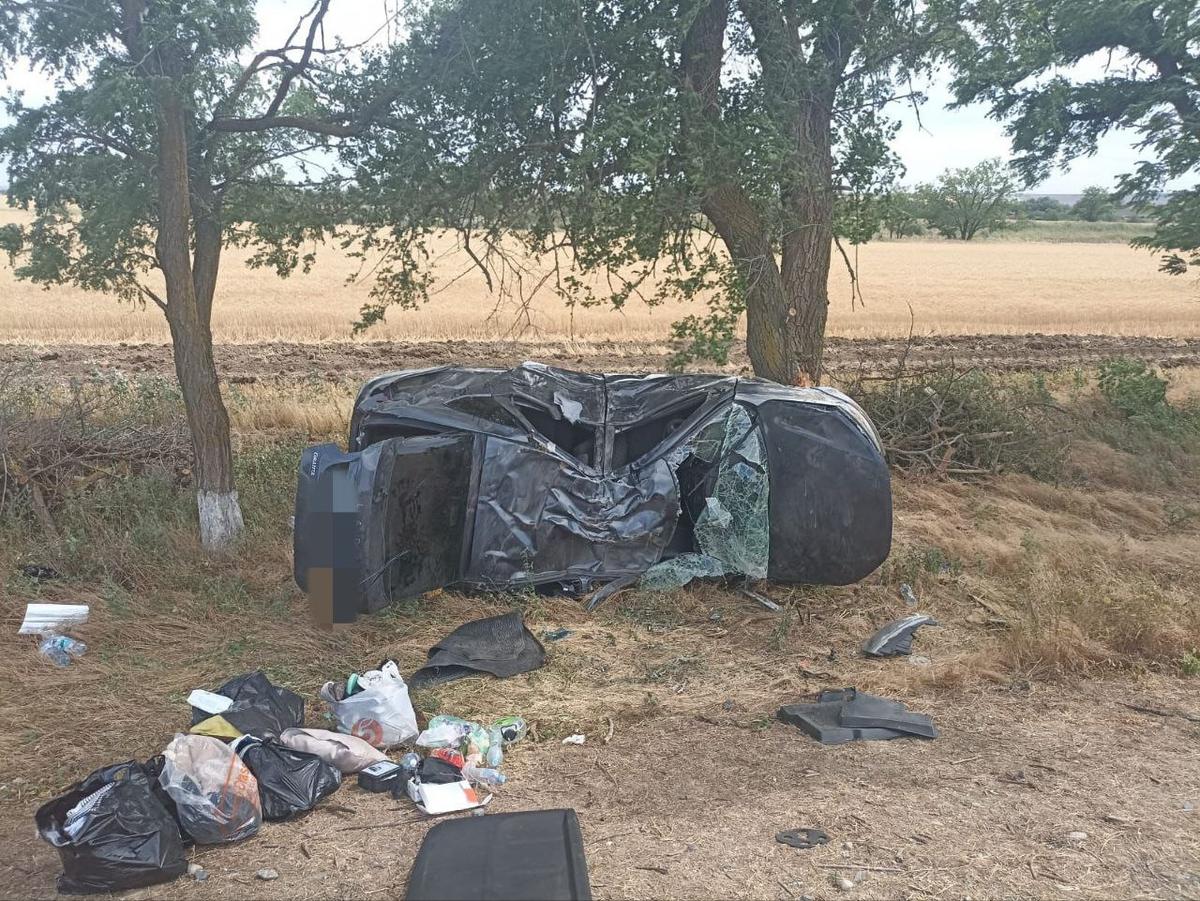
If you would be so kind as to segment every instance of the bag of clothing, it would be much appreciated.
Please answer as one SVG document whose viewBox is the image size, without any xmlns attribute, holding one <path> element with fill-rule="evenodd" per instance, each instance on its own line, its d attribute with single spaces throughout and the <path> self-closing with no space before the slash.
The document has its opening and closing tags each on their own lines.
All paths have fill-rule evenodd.
<svg viewBox="0 0 1200 901">
<path fill-rule="evenodd" d="M 312 754 L 287 747 L 272 740 L 263 741 L 252 736 L 243 736 L 231 746 L 253 774 L 258 784 L 263 819 L 270 821 L 282 820 L 311 809 L 322 799 L 339 789 L 342 779 L 341 772 L 331 764 Z"/>
<path fill-rule="evenodd" d="M 212 844 L 235 842 L 255 834 L 261 826 L 262 812 L 257 783 L 253 774 L 232 749 L 217 739 L 207 736 L 178 734 L 164 752 L 165 762 L 159 782 L 175 802 L 180 823 L 197 843 Z"/>
<path fill-rule="evenodd" d="M 340 731 L 363 739 L 376 748 L 387 749 L 408 742 L 418 734 L 416 717 L 407 688 L 395 662 L 389 660 L 380 669 L 367 672 L 358 677 L 356 693 L 346 695 L 346 685 L 329 681 L 321 688 L 320 695 L 328 704 Z"/>
<path fill-rule="evenodd" d="M 143 766 L 131 761 L 98 770 L 37 810 L 34 818 L 39 835 L 58 850 L 64 868 L 57 881 L 58 892 L 69 894 L 105 893 L 148 886 L 173 880 L 186 871 L 187 862 L 177 822 L 159 800 Z"/>
<path fill-rule="evenodd" d="M 285 747 L 312 754 L 335 767 L 344 775 L 358 772 L 378 762 L 387 760 L 387 756 L 360 738 L 327 730 L 308 728 L 292 728 L 284 731 L 279 740 Z"/>
</svg>

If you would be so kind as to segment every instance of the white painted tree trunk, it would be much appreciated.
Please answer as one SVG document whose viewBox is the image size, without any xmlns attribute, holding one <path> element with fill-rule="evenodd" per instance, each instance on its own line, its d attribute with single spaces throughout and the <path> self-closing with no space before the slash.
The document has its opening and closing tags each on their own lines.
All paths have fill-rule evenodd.
<svg viewBox="0 0 1200 901">
<path fill-rule="evenodd" d="M 200 490 L 197 495 L 200 534 L 202 546 L 209 551 L 219 551 L 227 549 L 232 546 L 242 531 L 244 524 L 236 490 L 224 493 Z"/>
</svg>

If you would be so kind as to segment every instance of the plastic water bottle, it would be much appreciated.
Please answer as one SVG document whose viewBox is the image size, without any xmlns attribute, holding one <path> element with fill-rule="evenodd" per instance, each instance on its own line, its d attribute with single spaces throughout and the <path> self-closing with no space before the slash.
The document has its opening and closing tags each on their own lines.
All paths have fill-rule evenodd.
<svg viewBox="0 0 1200 901">
<path fill-rule="evenodd" d="M 462 771 L 465 778 L 473 782 L 494 785 L 501 785 L 506 782 L 506 778 L 503 774 L 492 768 L 484 768 L 468 765 Z"/>
<path fill-rule="evenodd" d="M 72 660 L 81 656 L 86 652 L 87 648 L 84 642 L 65 636 L 51 634 L 44 637 L 39 646 L 39 653 L 55 665 L 61 667 L 68 667 Z"/>
</svg>

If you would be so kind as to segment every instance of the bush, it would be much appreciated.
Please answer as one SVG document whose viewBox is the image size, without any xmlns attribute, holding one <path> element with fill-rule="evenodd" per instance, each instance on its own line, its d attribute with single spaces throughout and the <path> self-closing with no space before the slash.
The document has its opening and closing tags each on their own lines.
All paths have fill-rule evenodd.
<svg viewBox="0 0 1200 901">
<path fill-rule="evenodd" d="M 1064 417 L 1040 378 L 1016 377 L 1003 378 L 975 370 L 941 369 L 891 380 L 870 382 L 851 387 L 850 392 L 874 420 L 890 464 L 898 468 L 949 475 L 980 475 L 1010 471 L 1023 472 L 1042 479 L 1054 480 L 1061 475 L 1067 451 L 1068 435 Z"/>
<path fill-rule="evenodd" d="M 1125 358 L 1118 358 L 1101 364 L 1099 372 L 1099 385 L 1101 392 L 1111 405 L 1128 417 L 1156 418 L 1169 408 L 1166 397 L 1168 383 L 1144 362 Z"/>
</svg>

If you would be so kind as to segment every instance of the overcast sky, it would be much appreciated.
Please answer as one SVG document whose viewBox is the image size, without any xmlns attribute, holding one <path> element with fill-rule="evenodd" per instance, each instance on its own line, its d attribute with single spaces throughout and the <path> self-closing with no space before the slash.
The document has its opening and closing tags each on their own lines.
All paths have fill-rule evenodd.
<svg viewBox="0 0 1200 901">
<path fill-rule="evenodd" d="M 1011 149 L 1002 124 L 988 118 L 986 106 L 976 105 L 961 109 L 947 109 L 950 99 L 946 77 L 941 76 L 921 87 L 930 98 L 920 111 L 920 127 L 912 110 L 897 105 L 892 113 L 903 122 L 895 144 L 907 171 L 905 184 L 934 180 L 944 169 L 971 165 L 990 157 L 1009 158 Z M 1102 140 L 1096 155 L 1075 161 L 1067 171 L 1054 173 L 1036 189 L 1049 194 L 1074 194 L 1093 184 L 1112 188 L 1118 175 L 1129 171 L 1140 157 L 1134 147 L 1135 135 L 1115 131 Z M 377 32 L 399 0 L 344 0 L 333 4 L 327 18 L 327 37 L 339 36 L 349 43 L 358 42 Z M 262 46 L 270 46 L 286 38 L 299 15 L 309 8 L 312 0 L 259 0 Z M 17 69 L 0 83 L 4 90 L 15 87 L 26 91 L 27 102 L 35 102 L 47 93 L 39 75 Z"/>
</svg>

